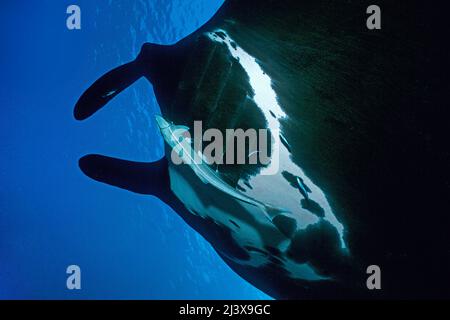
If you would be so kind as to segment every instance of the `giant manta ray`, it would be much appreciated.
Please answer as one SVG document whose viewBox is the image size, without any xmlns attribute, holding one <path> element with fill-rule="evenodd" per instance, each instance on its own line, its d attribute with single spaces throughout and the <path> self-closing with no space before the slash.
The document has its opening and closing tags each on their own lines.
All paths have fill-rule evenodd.
<svg viewBox="0 0 450 320">
<path fill-rule="evenodd" d="M 140 163 L 97 155 L 87 155 L 78 162 L 83 172 L 93 179 L 137 193 L 156 196 L 168 205 L 207 240 L 230 267 L 247 281 L 275 298 L 331 298 L 381 296 L 386 297 L 412 297 L 440 292 L 441 288 L 416 275 L 422 269 L 439 273 L 448 262 L 448 253 L 440 258 L 442 269 L 431 262 L 444 243 L 438 228 L 426 215 L 428 208 L 437 219 L 430 196 L 440 194 L 428 182 L 430 161 L 421 154 L 433 152 L 425 133 L 429 129 L 422 121 L 423 85 L 429 63 L 425 31 L 407 36 L 418 29 L 389 17 L 383 30 L 370 31 L 366 27 L 366 9 L 370 3 L 363 1 L 269 1 L 227 0 L 213 18 L 197 31 L 173 45 L 144 44 L 136 59 L 105 74 L 83 94 L 76 105 L 74 115 L 79 121 L 88 118 L 142 76 L 152 83 L 162 114 L 157 121 L 167 145 L 166 157 L 153 163 Z M 173 165 L 170 155 L 174 143 L 169 135 L 181 127 L 191 131 L 195 120 L 202 121 L 204 129 L 251 128 L 266 128 L 279 138 L 279 168 L 275 174 L 262 174 L 272 165 L 235 165 L 225 164 L 199 169 L 187 164 Z M 395 1 L 379 3 L 387 15 L 419 19 L 412 8 Z M 366 288 L 367 266 L 379 265 L 382 271 L 382 290 L 375 293 Z M 420 237 L 422 228 L 434 228 L 432 232 Z M 268 208 L 284 208 L 269 212 Z"/>
</svg>

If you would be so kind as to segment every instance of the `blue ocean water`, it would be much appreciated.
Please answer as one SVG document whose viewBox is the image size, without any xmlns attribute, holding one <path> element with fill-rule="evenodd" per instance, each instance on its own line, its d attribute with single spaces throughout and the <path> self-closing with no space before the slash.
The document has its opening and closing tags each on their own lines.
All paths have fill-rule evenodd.
<svg viewBox="0 0 450 320">
<path fill-rule="evenodd" d="M 0 298 L 73 299 L 256 299 L 269 298 L 239 277 L 222 261 L 207 242 L 158 199 L 134 194 L 93 181 L 83 175 L 76 164 L 84 154 L 95 153 L 139 161 L 152 161 L 161 157 L 163 144 L 152 118 L 158 107 L 151 86 L 146 80 L 141 80 L 121 94 L 95 116 L 83 123 L 73 120 L 73 107 L 81 93 L 100 76 L 111 69 L 134 58 L 144 42 L 173 43 L 192 32 L 211 17 L 222 4 L 223 0 L 181 0 L 97 1 L 79 0 L 75 2 L 40 0 L 22 1 L 4 0 L 0 5 L 1 62 L 0 89 Z M 66 290 L 66 267 L 72 264 L 80 265 L 82 273 L 82 290 Z M 66 28 L 66 9 L 72 3 L 81 7 L 82 30 L 70 31 Z"/>
</svg>

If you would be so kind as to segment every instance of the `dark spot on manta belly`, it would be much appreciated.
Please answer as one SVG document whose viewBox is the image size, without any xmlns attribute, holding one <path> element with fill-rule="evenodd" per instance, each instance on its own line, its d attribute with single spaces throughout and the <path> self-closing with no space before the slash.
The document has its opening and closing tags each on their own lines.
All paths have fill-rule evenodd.
<svg viewBox="0 0 450 320">
<path fill-rule="evenodd" d="M 226 38 L 226 34 L 224 32 L 220 31 L 214 33 L 221 38 L 223 40 L 227 39 Z"/>
<path fill-rule="evenodd" d="M 302 199 L 301 202 L 302 208 L 303 208 L 318 216 L 319 217 L 323 217 L 325 216 L 325 212 L 323 208 L 316 202 L 310 199 Z"/>
<path fill-rule="evenodd" d="M 289 238 L 293 235 L 297 228 L 297 224 L 295 219 L 283 215 L 279 215 L 272 219 L 273 222 L 282 233 Z"/>
<path fill-rule="evenodd" d="M 338 233 L 332 224 L 322 219 L 319 223 L 309 225 L 306 229 L 297 231 L 292 239 L 291 244 L 287 252 L 288 257 L 289 257 L 298 263 L 303 263 L 307 262 L 316 268 L 317 268 L 320 273 L 326 275 L 341 271 L 344 252 L 340 250 L 340 242 Z"/>
<path fill-rule="evenodd" d="M 287 171 L 283 171 L 282 174 L 282 175 L 293 188 L 297 188 L 296 176 L 291 173 Z"/>
</svg>

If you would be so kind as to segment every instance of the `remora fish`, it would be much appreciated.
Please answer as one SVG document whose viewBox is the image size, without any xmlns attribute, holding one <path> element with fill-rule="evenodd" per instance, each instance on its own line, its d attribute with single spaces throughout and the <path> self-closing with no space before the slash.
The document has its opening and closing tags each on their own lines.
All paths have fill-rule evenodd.
<svg viewBox="0 0 450 320">
<path fill-rule="evenodd" d="M 182 160 L 189 165 L 202 182 L 210 184 L 216 188 L 236 199 L 259 208 L 266 216 L 274 224 L 288 237 L 292 235 L 293 226 L 285 227 L 288 220 L 291 224 L 295 224 L 295 220 L 286 217 L 282 218 L 283 224 L 279 224 L 279 219 L 274 219 L 282 213 L 288 214 L 285 209 L 277 208 L 253 199 L 247 196 L 233 188 L 219 177 L 215 171 L 211 169 L 201 154 L 199 154 L 201 161 L 195 160 L 195 152 L 192 147 L 191 140 L 185 137 L 185 133 L 189 132 L 189 128 L 185 126 L 178 126 L 170 123 L 157 114 L 155 117 L 161 133 L 165 141 L 173 150 L 177 150 L 181 156 Z"/>
</svg>

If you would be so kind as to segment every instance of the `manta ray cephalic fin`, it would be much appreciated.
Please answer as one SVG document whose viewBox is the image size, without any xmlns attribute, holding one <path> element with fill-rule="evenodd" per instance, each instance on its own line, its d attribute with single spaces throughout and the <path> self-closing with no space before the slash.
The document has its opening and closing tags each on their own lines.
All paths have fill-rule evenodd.
<svg viewBox="0 0 450 320">
<path fill-rule="evenodd" d="M 170 185 L 168 170 L 168 164 L 165 157 L 157 161 L 149 163 L 128 161 L 99 155 L 88 155 L 83 157 L 79 161 L 80 169 L 89 177 L 97 181 L 136 193 L 156 196 L 159 198 L 164 197 Z"/>
<path fill-rule="evenodd" d="M 85 91 L 76 104 L 74 111 L 74 117 L 78 120 L 83 120 L 89 117 L 100 109 L 121 92 L 136 81 L 143 76 L 142 68 L 136 60 L 116 68 L 108 72 L 97 80 Z"/>
</svg>

